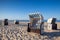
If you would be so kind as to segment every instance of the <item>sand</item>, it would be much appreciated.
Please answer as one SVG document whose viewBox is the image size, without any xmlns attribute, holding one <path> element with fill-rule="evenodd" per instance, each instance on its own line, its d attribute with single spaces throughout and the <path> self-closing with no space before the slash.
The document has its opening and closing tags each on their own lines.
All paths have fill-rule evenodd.
<svg viewBox="0 0 60 40">
<path fill-rule="evenodd" d="M 46 35 L 44 36 L 37 33 L 31 32 L 27 32 L 27 26 L 14 25 L 10 25 L 6 26 L 0 26 L 0 40 L 60 40 L 60 36 L 56 36 L 52 37 Z M 58 23 L 58 28 L 60 28 L 60 23 L 58 21 L 57 25 Z M 46 25 L 47 25 L 47 24 L 46 23 Z"/>
<path fill-rule="evenodd" d="M 26 27 L 15 25 L 11 26 L 13 25 L 9 26 L 11 25 L 8 26 L 0 27 L 0 40 L 37 40 L 41 39 L 39 34 L 35 33 L 33 33 L 31 32 L 32 33 L 27 32 L 27 27 L 25 26 Z M 33 35 L 32 36 L 32 34 L 33 34 Z"/>
</svg>

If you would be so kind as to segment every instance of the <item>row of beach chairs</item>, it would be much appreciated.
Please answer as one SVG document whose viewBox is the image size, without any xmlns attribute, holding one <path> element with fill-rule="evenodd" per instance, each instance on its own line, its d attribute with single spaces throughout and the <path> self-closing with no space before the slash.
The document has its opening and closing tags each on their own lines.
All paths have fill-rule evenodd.
<svg viewBox="0 0 60 40">
<path fill-rule="evenodd" d="M 5 20 L 0 20 L 0 24 L 1 26 L 4 25 L 9 25 L 9 20 L 7 19 L 3 19 Z M 19 24 L 19 21 L 17 20 L 13 22 L 15 23 L 13 24 Z"/>
<path fill-rule="evenodd" d="M 47 20 L 47 24 L 46 29 L 45 29 L 44 22 L 44 17 L 40 14 L 30 14 L 29 16 L 30 20 L 30 24 L 29 22 L 28 25 L 27 31 L 29 32 L 33 31 L 38 33 L 43 34 L 44 30 L 52 30 L 57 30 L 56 18 L 50 18 Z"/>
<path fill-rule="evenodd" d="M 44 17 L 40 14 L 37 13 L 36 15 L 36 13 L 34 14 L 35 13 L 29 15 L 30 21 L 28 24 L 27 32 L 28 31 L 29 32 L 33 31 L 37 32 L 41 32 L 42 33 L 45 28 L 44 23 Z M 57 24 L 54 22 L 56 22 L 56 18 L 49 18 L 47 21 L 48 26 L 47 24 L 47 30 L 57 30 Z M 2 24 L 7 25 L 8 25 L 8 19 L 6 19 L 3 21 L 4 23 Z M 14 21 L 15 24 L 19 24 L 19 21 Z M 2 23 L 2 22 L 0 22 L 0 26 Z"/>
</svg>

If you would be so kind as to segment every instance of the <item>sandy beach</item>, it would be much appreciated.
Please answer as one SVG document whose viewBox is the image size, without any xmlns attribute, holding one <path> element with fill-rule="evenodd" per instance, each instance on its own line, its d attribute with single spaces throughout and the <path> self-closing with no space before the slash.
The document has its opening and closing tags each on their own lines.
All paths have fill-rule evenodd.
<svg viewBox="0 0 60 40">
<path fill-rule="evenodd" d="M 26 26 L 20 26 L 20 25 L 8 25 L 8 26 L 0 26 L 0 40 L 60 40 L 60 36 L 54 36 L 54 37 L 51 37 L 46 35 L 44 36 L 37 33 L 34 33 L 34 32 L 27 32 L 27 23 L 24 23 Z M 60 28 L 60 22 L 57 22 L 57 27 L 58 27 L 58 30 Z M 47 25 L 46 23 L 43 24 Z M 23 24 L 23 23 L 22 23 Z"/>
</svg>

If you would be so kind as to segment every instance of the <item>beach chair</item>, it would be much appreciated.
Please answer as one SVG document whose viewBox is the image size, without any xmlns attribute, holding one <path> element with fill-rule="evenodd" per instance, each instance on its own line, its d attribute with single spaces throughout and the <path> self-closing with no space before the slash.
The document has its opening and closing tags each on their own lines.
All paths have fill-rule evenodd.
<svg viewBox="0 0 60 40">
<path fill-rule="evenodd" d="M 15 24 L 19 24 L 19 20 L 17 20 L 16 19 Z"/>
<path fill-rule="evenodd" d="M 57 24 L 54 22 L 56 22 L 56 18 L 49 18 L 47 22 L 48 26 L 47 27 L 48 30 L 57 30 Z"/>
<path fill-rule="evenodd" d="M 4 25 L 8 25 L 8 19 L 5 19 L 4 21 Z"/>
<path fill-rule="evenodd" d="M 44 24 L 43 20 L 43 16 L 42 15 L 37 13 L 38 14 L 33 14 L 35 13 L 29 15 L 30 20 L 30 24 L 29 22 L 28 25 L 27 31 L 29 32 L 33 31 L 31 32 L 35 32 L 40 33 L 41 32 L 41 28 L 43 28 L 43 24 Z"/>
</svg>

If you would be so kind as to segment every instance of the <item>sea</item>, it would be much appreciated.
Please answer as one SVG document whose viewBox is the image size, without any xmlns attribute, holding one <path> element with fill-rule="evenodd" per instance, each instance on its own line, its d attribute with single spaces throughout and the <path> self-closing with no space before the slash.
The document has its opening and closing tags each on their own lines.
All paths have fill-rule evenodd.
<svg viewBox="0 0 60 40">
<path fill-rule="evenodd" d="M 20 22 L 29 22 L 29 20 L 17 20 Z M 8 21 L 13 22 L 15 20 L 10 20 Z M 60 22 L 60 20 L 56 20 L 56 22 Z M 47 20 L 44 20 L 44 22 L 47 22 Z"/>
</svg>

